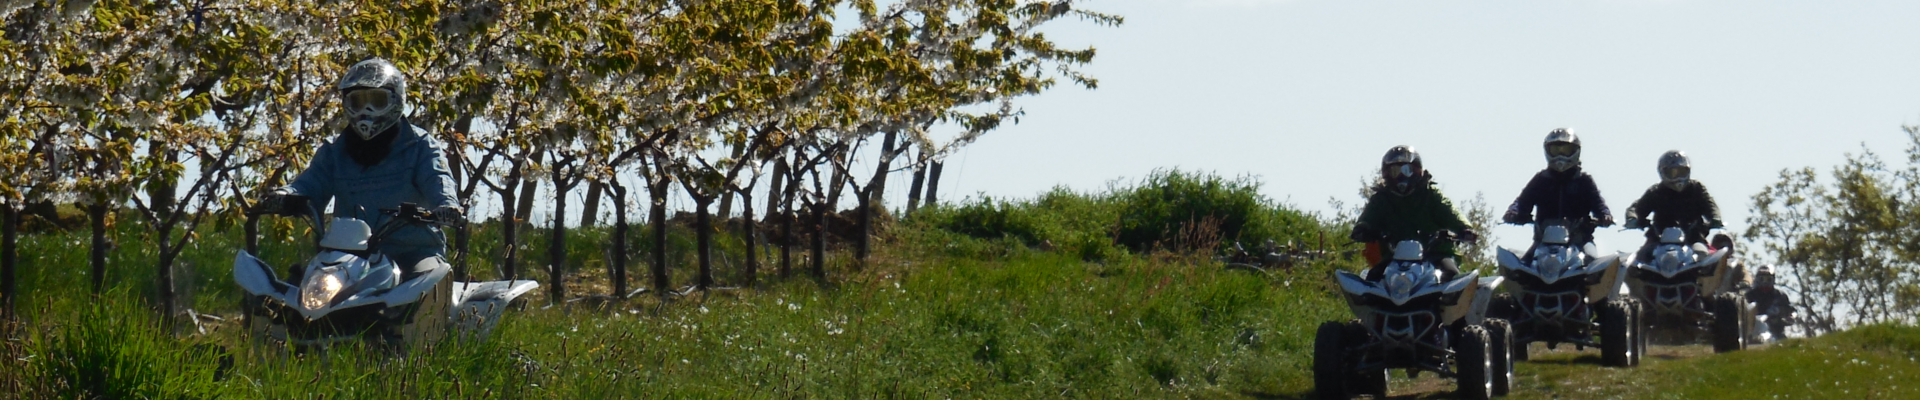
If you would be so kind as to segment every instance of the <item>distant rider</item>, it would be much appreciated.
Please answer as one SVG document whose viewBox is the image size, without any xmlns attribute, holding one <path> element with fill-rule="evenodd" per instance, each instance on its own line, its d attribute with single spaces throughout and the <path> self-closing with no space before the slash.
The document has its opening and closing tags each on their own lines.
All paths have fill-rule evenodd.
<svg viewBox="0 0 1920 400">
<path fill-rule="evenodd" d="M 443 221 L 460 221 L 464 213 L 456 201 L 455 186 L 441 144 L 407 121 L 403 113 L 407 102 L 405 78 L 395 65 L 376 57 L 350 66 L 336 88 L 349 124 L 334 140 L 319 147 L 307 168 L 287 186 L 270 193 L 260 204 L 264 212 L 297 215 L 307 214 L 309 204 L 287 204 L 290 195 L 310 198 L 313 209 L 324 209 L 331 201 L 336 215 L 357 217 L 377 229 L 389 218 L 379 210 L 398 208 L 401 203 L 414 203 Z M 379 252 L 393 259 L 403 272 L 402 281 L 448 266 L 443 259 L 445 252 L 444 236 L 437 227 L 409 225 L 388 236 L 380 245 Z"/>
<path fill-rule="evenodd" d="M 1785 327 L 1792 325 L 1795 311 L 1790 298 L 1775 286 L 1775 275 L 1771 266 L 1763 265 L 1758 268 L 1754 275 L 1753 288 L 1745 294 L 1746 301 L 1754 304 L 1753 309 L 1756 317 L 1765 316 L 1772 334 L 1776 340 L 1784 338 Z"/>
<path fill-rule="evenodd" d="M 1699 182 L 1690 178 L 1690 160 L 1682 151 L 1674 150 L 1665 153 L 1659 158 L 1658 169 L 1662 181 L 1651 187 L 1627 209 L 1624 227 L 1628 229 L 1652 228 L 1646 231 L 1647 241 L 1636 255 L 1640 260 L 1651 259 L 1653 249 L 1659 245 L 1661 232 L 1669 227 L 1679 227 L 1685 231 L 1685 243 L 1702 243 L 1711 229 L 1723 228 L 1717 205 L 1704 186 Z"/>
<path fill-rule="evenodd" d="M 1570 244 L 1577 246 L 1590 242 L 1595 228 L 1613 226 L 1614 220 L 1592 177 L 1582 170 L 1580 159 L 1582 151 L 1580 139 L 1565 127 L 1549 132 L 1543 146 L 1549 165 L 1534 176 L 1506 211 L 1502 221 L 1511 224 L 1523 225 L 1536 222 L 1547 223 L 1558 220 L 1569 223 Z M 1530 261 L 1545 231 L 1545 225 L 1535 224 L 1533 246 L 1521 255 Z"/>
<path fill-rule="evenodd" d="M 1443 232 L 1451 232 L 1461 241 L 1475 241 L 1478 237 L 1432 181 L 1432 177 L 1423 167 L 1419 154 L 1410 146 L 1397 146 L 1390 149 L 1382 159 L 1382 179 L 1374 188 L 1350 236 L 1353 241 L 1376 243 L 1386 254 L 1391 254 L 1393 245 L 1406 240 L 1422 241 L 1427 260 L 1443 271 L 1445 279 L 1459 274 L 1456 259 L 1458 255 L 1452 240 L 1429 241 Z M 1376 281 L 1381 279 L 1390 260 L 1384 260 L 1370 267 L 1365 279 Z"/>
</svg>

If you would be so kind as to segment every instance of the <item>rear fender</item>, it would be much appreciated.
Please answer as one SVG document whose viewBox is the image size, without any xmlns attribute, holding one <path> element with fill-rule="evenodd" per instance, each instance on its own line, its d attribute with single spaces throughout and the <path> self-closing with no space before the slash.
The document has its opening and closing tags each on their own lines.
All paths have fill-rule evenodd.
<svg viewBox="0 0 1920 400">
<path fill-rule="evenodd" d="M 425 293 L 429 291 L 445 277 L 450 268 L 437 268 L 429 272 L 402 282 L 384 294 L 377 297 L 386 302 L 389 306 L 397 306 L 417 302 Z"/>
<path fill-rule="evenodd" d="M 452 300 L 455 305 L 449 309 L 451 320 L 460 338 L 477 339 L 486 337 L 495 326 L 506 308 L 517 297 L 538 287 L 538 283 L 530 280 L 518 280 L 514 281 L 497 281 L 470 283 L 466 282 L 452 282 Z"/>
</svg>

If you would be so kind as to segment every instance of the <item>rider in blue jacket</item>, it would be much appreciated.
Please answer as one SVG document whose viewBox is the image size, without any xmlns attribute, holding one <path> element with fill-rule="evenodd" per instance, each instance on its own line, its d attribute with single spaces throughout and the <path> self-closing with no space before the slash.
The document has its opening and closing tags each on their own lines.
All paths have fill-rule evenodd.
<svg viewBox="0 0 1920 400">
<path fill-rule="evenodd" d="M 376 57 L 351 66 L 337 87 L 350 126 L 334 140 L 321 146 L 306 169 L 287 186 L 276 190 L 260 203 L 268 211 L 295 215 L 307 213 L 306 204 L 286 204 L 289 195 L 309 198 L 314 209 L 324 209 L 331 201 L 335 215 L 356 217 L 378 228 L 390 218 L 379 211 L 398 208 L 402 203 L 412 203 L 431 212 L 442 221 L 459 222 L 463 216 L 442 144 L 408 122 L 403 114 L 406 103 L 405 78 L 393 64 Z M 444 234 L 436 227 L 409 225 L 384 239 L 379 252 L 393 259 L 403 269 L 403 280 L 446 267 Z"/>
</svg>

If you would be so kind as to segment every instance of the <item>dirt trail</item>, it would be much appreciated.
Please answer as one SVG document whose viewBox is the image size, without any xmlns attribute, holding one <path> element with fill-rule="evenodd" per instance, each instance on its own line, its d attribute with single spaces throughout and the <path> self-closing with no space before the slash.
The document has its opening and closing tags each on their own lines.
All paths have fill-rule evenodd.
<svg viewBox="0 0 1920 400">
<path fill-rule="evenodd" d="M 1595 348 L 1576 350 L 1574 346 L 1564 344 L 1553 350 L 1540 343 L 1533 343 L 1531 350 L 1531 360 L 1518 363 L 1515 369 L 1516 376 L 1509 399 L 1558 399 L 1611 398 L 1617 391 L 1614 386 L 1632 384 L 1625 379 L 1629 371 L 1603 366 L 1599 349 Z M 1429 399 L 1453 399 L 1455 384 L 1453 380 L 1441 378 L 1432 373 L 1423 373 L 1418 378 L 1408 379 L 1403 372 L 1395 371 L 1392 375 L 1388 399 L 1400 400 Z M 1651 345 L 1641 365 L 1713 355 L 1709 345 L 1685 345 L 1673 346 Z"/>
</svg>

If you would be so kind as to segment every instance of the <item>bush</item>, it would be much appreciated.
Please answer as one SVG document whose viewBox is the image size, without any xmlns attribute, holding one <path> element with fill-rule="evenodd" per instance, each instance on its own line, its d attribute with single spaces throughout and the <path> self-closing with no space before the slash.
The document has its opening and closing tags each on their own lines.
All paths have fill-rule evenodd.
<svg viewBox="0 0 1920 400">
<path fill-rule="evenodd" d="M 1158 170 L 1135 186 L 1113 188 L 1102 194 L 1078 193 L 1058 187 L 1030 201 L 1005 201 L 983 196 L 953 206 L 928 208 L 914 218 L 929 227 L 981 240 L 1006 240 L 1080 256 L 1087 260 L 1105 260 L 1130 250 L 1138 253 L 1161 249 L 1187 252 L 1208 252 L 1240 242 L 1250 246 L 1272 241 L 1279 243 L 1308 240 L 1323 231 L 1322 224 L 1310 216 L 1275 203 L 1259 194 L 1260 182 L 1250 177 L 1227 179 L 1211 174 L 1173 170 Z"/>
</svg>

